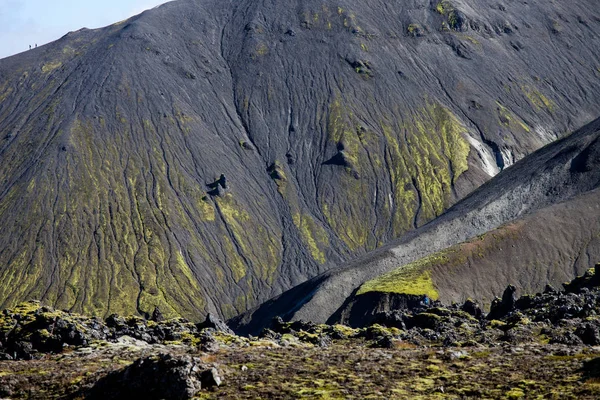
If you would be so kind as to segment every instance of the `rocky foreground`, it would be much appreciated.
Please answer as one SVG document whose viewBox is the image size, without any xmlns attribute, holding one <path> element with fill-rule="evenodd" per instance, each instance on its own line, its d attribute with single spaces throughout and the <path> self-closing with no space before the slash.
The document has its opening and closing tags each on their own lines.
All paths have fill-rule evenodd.
<svg viewBox="0 0 600 400">
<path fill-rule="evenodd" d="M 277 318 L 259 337 L 238 337 L 220 321 L 209 316 L 204 323 L 194 324 L 182 319 L 164 320 L 158 309 L 150 318 L 109 316 L 106 320 L 85 317 L 53 309 L 31 302 L 3 312 L 0 319 L 0 398 L 126 399 L 253 398 L 428 398 L 600 398 L 600 276 L 593 269 L 568 284 L 559 292 L 550 287 L 540 294 L 516 298 L 514 287 L 508 287 L 501 298 L 495 300 L 487 314 L 473 301 L 447 306 L 423 298 L 422 307 L 409 311 L 399 310 L 376 315 L 377 324 L 359 329 L 302 322 L 286 323 Z"/>
</svg>

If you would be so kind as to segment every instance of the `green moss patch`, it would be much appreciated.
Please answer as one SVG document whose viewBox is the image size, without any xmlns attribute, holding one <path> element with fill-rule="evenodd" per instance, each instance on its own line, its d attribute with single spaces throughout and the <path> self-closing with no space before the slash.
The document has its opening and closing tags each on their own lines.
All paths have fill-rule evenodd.
<svg viewBox="0 0 600 400">
<path fill-rule="evenodd" d="M 394 293 L 420 296 L 424 295 L 434 300 L 439 299 L 439 294 L 433 283 L 431 276 L 431 272 L 427 269 L 430 265 L 447 261 L 447 258 L 441 254 L 436 254 L 399 268 L 391 272 L 363 284 L 356 295 L 372 292 Z"/>
</svg>

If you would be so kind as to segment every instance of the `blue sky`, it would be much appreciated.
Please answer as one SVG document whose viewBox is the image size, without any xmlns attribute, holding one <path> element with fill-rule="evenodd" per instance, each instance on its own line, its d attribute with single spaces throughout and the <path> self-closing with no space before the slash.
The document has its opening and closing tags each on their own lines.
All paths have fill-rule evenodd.
<svg viewBox="0 0 600 400">
<path fill-rule="evenodd" d="M 119 21 L 166 2 L 168 0 L 104 0 L 100 1 L 80 0 L 0 0 L 0 59 L 26 50 L 36 43 L 40 46 L 61 37 L 68 32 L 85 27 L 90 29 L 102 27 Z"/>
</svg>

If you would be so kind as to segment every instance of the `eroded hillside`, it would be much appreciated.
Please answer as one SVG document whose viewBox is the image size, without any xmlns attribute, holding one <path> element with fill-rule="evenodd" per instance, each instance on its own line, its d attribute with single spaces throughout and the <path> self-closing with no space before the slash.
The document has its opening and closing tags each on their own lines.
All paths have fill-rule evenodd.
<svg viewBox="0 0 600 400">
<path fill-rule="evenodd" d="M 5 307 L 26 299 L 39 299 L 58 307 L 91 314 L 149 313 L 158 305 L 165 314 L 197 318 L 210 310 L 228 318 L 340 263 L 425 224 L 503 168 L 598 114 L 600 75 L 598 62 L 600 23 L 592 0 L 568 4 L 534 1 L 501 5 L 491 1 L 326 1 L 298 0 L 294 2 L 179 0 L 103 29 L 76 31 L 47 46 L 0 61 L 0 306 Z"/>
<path fill-rule="evenodd" d="M 341 322 L 356 324 L 383 310 L 411 307 L 423 300 L 423 296 L 448 302 L 461 301 L 469 297 L 488 303 L 509 284 L 515 285 L 522 293 L 539 293 L 548 283 L 557 286 L 590 268 L 600 251 L 598 223 L 600 216 L 599 197 L 600 171 L 598 167 L 600 150 L 600 118 L 578 131 L 537 151 L 495 177 L 432 222 L 338 269 L 329 271 L 290 290 L 234 320 L 233 326 L 241 332 L 258 332 L 274 316 L 279 315 L 292 320 L 302 319 L 317 322 Z"/>
</svg>

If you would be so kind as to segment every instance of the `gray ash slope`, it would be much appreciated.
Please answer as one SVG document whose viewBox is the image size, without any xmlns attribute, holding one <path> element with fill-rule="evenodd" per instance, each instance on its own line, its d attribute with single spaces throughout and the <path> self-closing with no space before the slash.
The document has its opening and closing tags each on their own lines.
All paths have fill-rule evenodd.
<svg viewBox="0 0 600 400">
<path fill-rule="evenodd" d="M 303 320 L 332 323 L 341 322 L 355 326 L 370 321 L 375 313 L 418 304 L 422 296 L 396 294 L 377 286 L 383 281 L 401 282 L 405 287 L 413 278 L 416 286 L 425 273 L 442 302 L 463 301 L 468 297 L 488 303 L 512 283 L 522 293 L 538 293 L 548 284 L 559 286 L 594 265 L 600 254 L 600 118 L 567 137 L 548 145 L 504 171 L 430 223 L 336 270 L 329 271 L 290 290 L 251 311 L 232 320 L 232 326 L 241 333 L 258 333 L 274 316 L 282 316 L 288 320 Z M 395 271 L 398 275 L 384 275 Z"/>
<path fill-rule="evenodd" d="M 500 3 L 488 1 L 381 1 L 295 2 L 180 0 L 103 29 L 74 31 L 55 43 L 0 61 L 0 306 L 6 307 L 26 299 L 40 299 L 54 306 L 92 314 L 151 312 L 156 305 L 167 314 L 196 318 L 211 310 L 229 318 L 337 264 L 373 249 L 429 221 L 506 166 L 590 120 L 600 112 L 600 20 L 593 0 L 564 5 L 539 1 Z"/>
</svg>

